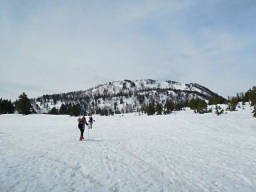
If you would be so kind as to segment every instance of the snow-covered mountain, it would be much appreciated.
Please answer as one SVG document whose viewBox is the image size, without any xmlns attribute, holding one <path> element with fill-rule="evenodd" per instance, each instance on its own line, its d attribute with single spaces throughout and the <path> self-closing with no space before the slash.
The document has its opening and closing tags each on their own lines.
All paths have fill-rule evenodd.
<svg viewBox="0 0 256 192">
<path fill-rule="evenodd" d="M 98 109 L 109 109 L 115 112 L 131 112 L 139 110 L 144 105 L 146 105 L 153 101 L 157 103 L 165 104 L 166 100 L 170 100 L 175 103 L 180 102 L 185 102 L 190 100 L 193 98 L 199 98 L 203 99 L 207 101 L 211 98 L 219 95 L 205 87 L 195 83 L 190 83 L 188 84 L 171 81 L 160 81 L 149 79 L 144 80 L 137 80 L 133 81 L 129 80 L 116 81 L 103 84 L 97 86 L 83 91 L 78 91 L 66 93 L 49 95 L 45 95 L 41 97 L 34 99 L 33 100 L 38 112 L 46 112 L 54 107 L 58 109 L 60 108 L 62 104 L 72 104 L 70 105 L 78 104 L 83 105 L 87 111 L 95 111 Z"/>
</svg>

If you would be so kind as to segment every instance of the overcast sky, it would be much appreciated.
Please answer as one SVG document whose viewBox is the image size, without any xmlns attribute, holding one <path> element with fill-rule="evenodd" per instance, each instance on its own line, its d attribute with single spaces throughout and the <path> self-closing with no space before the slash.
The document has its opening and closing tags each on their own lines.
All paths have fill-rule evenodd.
<svg viewBox="0 0 256 192">
<path fill-rule="evenodd" d="M 84 0 L 61 0 L 57 1 L 51 0 L 0 0 L 0 97 L 11 99 L 16 99 L 21 92 L 26 92 L 29 97 L 35 97 L 40 95 L 86 89 L 101 83 L 117 80 L 129 79 L 133 80 L 149 78 L 161 80 L 172 80 L 186 83 L 195 82 L 203 85 L 224 96 L 230 96 L 242 91 L 246 91 L 256 83 L 256 0 L 146 0 L 142 1 L 136 0 L 119 1 L 115 0 L 88 1 Z"/>
</svg>

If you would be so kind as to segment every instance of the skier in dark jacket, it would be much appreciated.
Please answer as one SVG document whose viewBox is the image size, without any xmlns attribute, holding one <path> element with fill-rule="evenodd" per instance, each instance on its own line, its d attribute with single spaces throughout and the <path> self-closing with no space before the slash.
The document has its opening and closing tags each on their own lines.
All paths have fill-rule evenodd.
<svg viewBox="0 0 256 192">
<path fill-rule="evenodd" d="M 85 125 L 89 126 L 88 125 L 88 124 L 86 120 L 85 116 L 84 116 L 81 118 L 82 117 L 78 118 L 78 127 L 81 133 L 80 138 L 80 140 L 83 140 L 84 139 L 83 134 L 85 129 Z"/>
<path fill-rule="evenodd" d="M 92 114 L 89 118 L 89 123 L 88 128 L 91 129 L 92 129 L 93 122 L 96 120 L 93 120 Z"/>
</svg>

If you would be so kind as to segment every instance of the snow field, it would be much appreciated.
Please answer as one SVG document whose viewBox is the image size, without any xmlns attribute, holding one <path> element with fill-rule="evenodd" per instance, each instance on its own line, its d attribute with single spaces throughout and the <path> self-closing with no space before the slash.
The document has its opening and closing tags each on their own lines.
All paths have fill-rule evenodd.
<svg viewBox="0 0 256 192">
<path fill-rule="evenodd" d="M 183 111 L 164 116 L 139 116 L 132 114 L 108 117 L 95 116 L 95 123 L 88 140 L 82 142 L 78 141 L 79 133 L 77 126 L 77 118 L 66 116 L 40 115 L 0 115 L 0 191 L 57 191 L 165 191 L 256 191 L 256 120 L 252 118 L 249 107 L 245 110 L 218 116 L 214 114 L 197 115 L 189 111 Z"/>
</svg>

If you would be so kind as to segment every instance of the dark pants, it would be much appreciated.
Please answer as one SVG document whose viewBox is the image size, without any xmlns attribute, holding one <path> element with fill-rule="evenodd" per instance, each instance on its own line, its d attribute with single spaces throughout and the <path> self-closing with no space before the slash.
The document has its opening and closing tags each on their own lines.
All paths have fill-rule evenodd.
<svg viewBox="0 0 256 192">
<path fill-rule="evenodd" d="M 84 129 L 84 125 L 80 124 L 79 123 L 78 127 L 81 133 L 82 138 L 83 137 Z"/>
<path fill-rule="evenodd" d="M 83 137 L 84 129 L 83 128 L 79 128 L 79 129 L 81 133 L 82 138 Z"/>
</svg>

